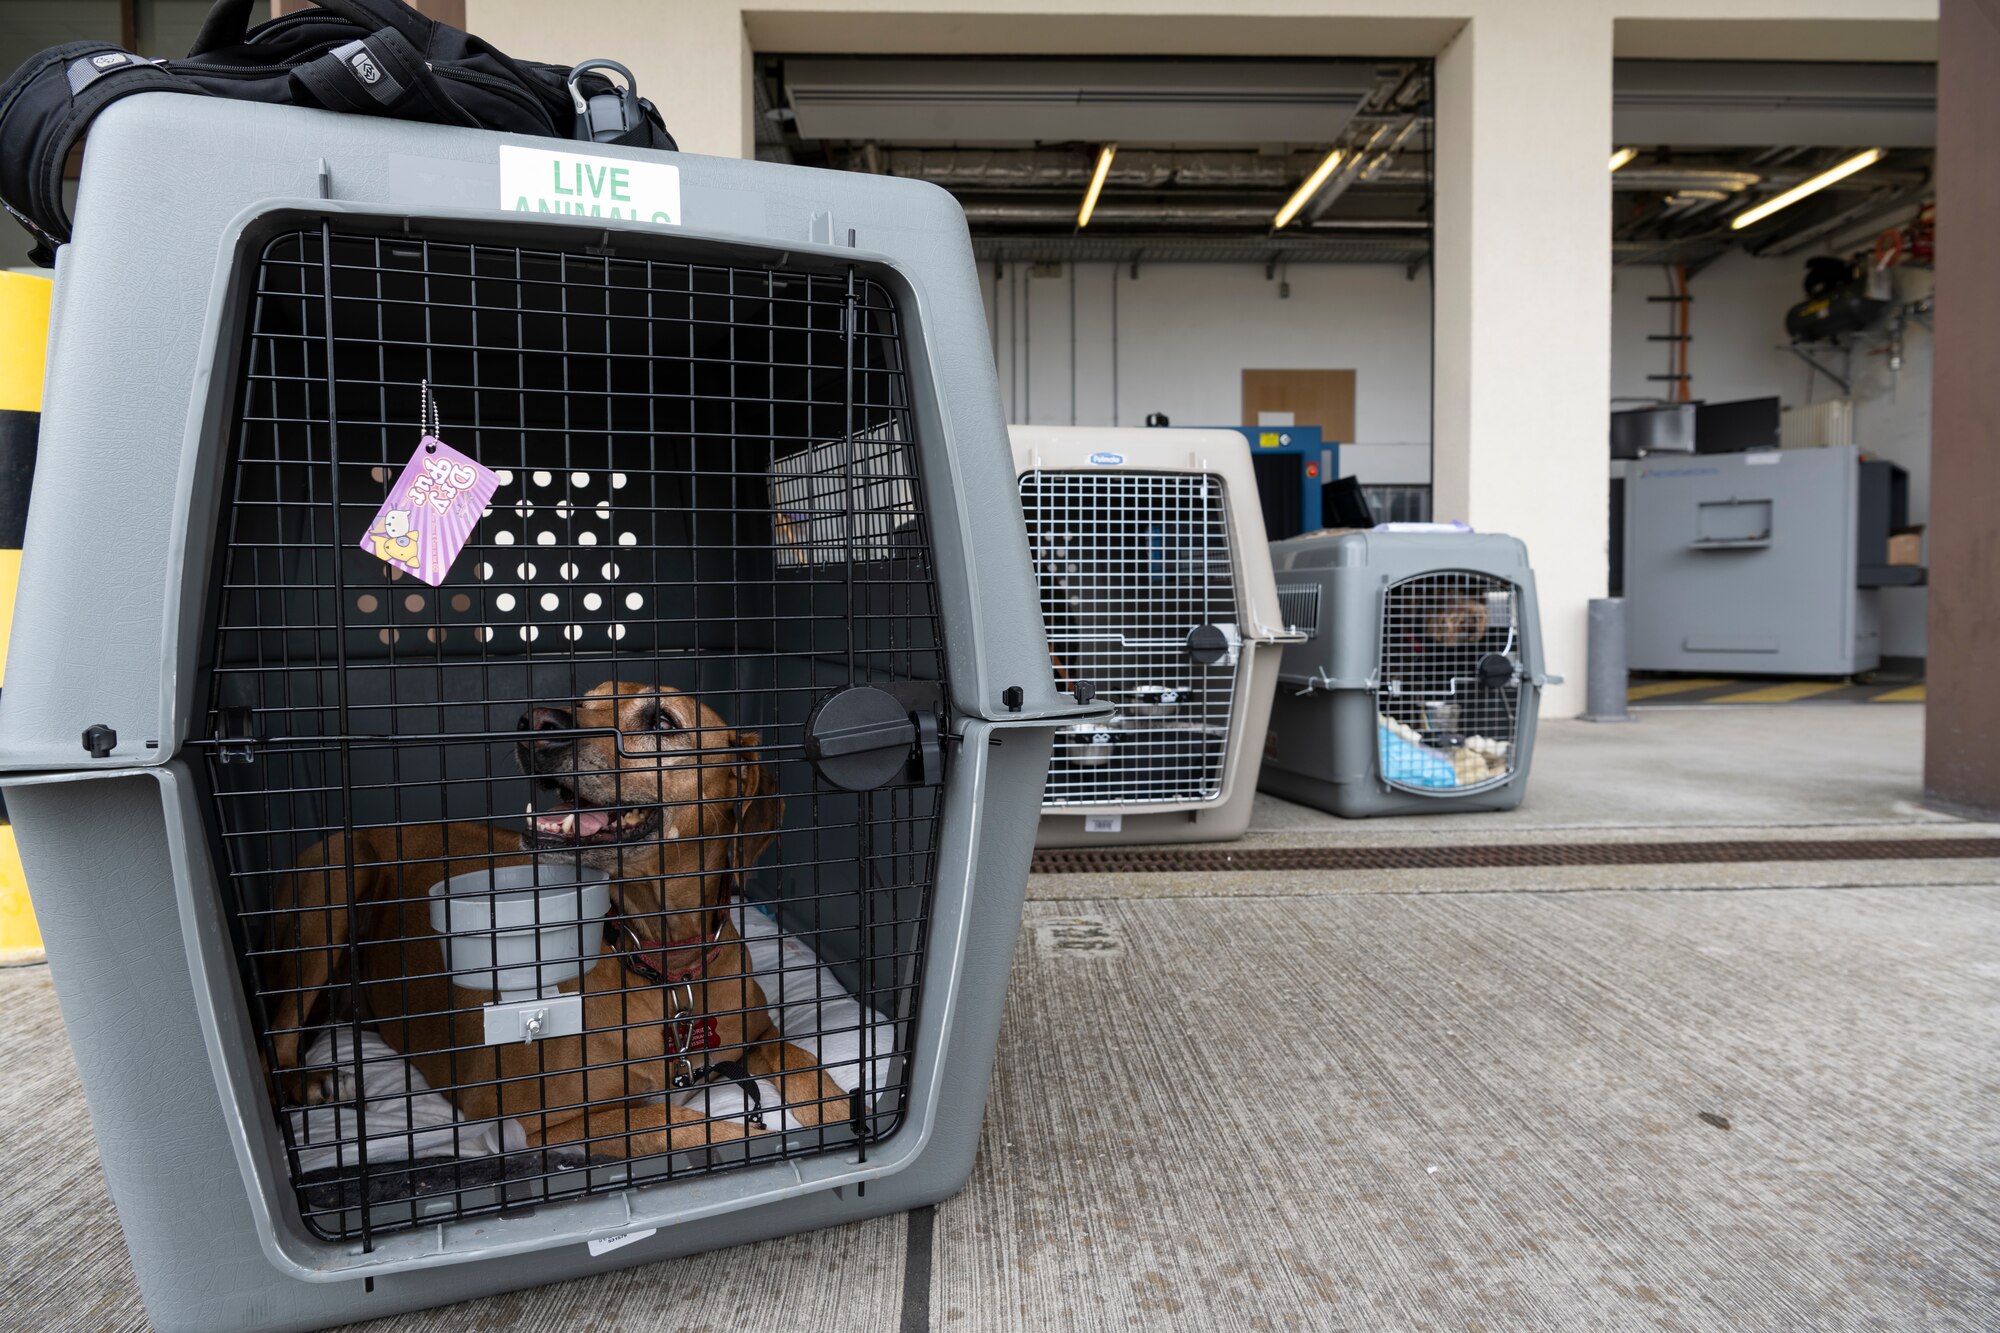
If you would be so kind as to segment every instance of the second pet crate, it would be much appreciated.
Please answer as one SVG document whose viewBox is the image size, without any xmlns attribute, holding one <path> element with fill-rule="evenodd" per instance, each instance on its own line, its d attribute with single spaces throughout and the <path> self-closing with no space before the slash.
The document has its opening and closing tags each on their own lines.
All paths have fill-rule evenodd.
<svg viewBox="0 0 2000 1333">
<path fill-rule="evenodd" d="M 1272 544 L 1278 595 L 1287 616 L 1307 637 L 1285 650 L 1258 786 L 1268 792 L 1347 817 L 1508 809 L 1519 805 L 1525 791 L 1542 688 L 1556 679 L 1544 673 L 1534 578 L 1524 544 L 1514 537 L 1442 530 L 1419 532 L 1324 532 Z"/>
<path fill-rule="evenodd" d="M 1242 436 L 1234 431 L 1016 426 L 1010 428 L 1020 495 L 1058 690 L 1114 706 L 1111 717 L 1079 722 L 1058 732 L 1045 793 L 1038 847 L 1228 840 L 1246 832 L 1255 789 L 1254 766 L 1264 738 L 1282 645 L 1299 637 L 1286 623 L 1276 595 L 1254 474 Z"/>
</svg>

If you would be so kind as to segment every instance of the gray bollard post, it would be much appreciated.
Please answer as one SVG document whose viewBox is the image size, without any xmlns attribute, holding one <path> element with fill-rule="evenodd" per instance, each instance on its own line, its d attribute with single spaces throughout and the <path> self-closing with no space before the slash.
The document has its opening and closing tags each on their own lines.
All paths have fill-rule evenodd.
<svg viewBox="0 0 2000 1333">
<path fill-rule="evenodd" d="M 1586 709 L 1581 720 L 1603 723 L 1620 723 L 1634 720 L 1627 707 L 1628 678 L 1625 603 L 1622 598 L 1598 598 L 1589 602 L 1587 650 L 1587 686 Z"/>
</svg>

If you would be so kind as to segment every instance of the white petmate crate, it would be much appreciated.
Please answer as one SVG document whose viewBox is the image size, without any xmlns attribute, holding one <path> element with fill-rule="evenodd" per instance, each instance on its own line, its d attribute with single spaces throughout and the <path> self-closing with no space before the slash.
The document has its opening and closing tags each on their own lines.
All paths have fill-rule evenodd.
<svg viewBox="0 0 2000 1333">
<path fill-rule="evenodd" d="M 1282 645 L 1301 636 L 1287 626 L 1278 602 L 1251 461 L 1241 434 L 1229 431 L 1014 426 L 1009 429 L 1057 690 L 1115 706 L 1113 715 L 1071 725 L 1056 734 L 1037 845 L 1043 847 L 1228 840 L 1242 836 L 1248 823 Z"/>
<path fill-rule="evenodd" d="M 1508 809 L 1519 805 L 1525 792 L 1541 689 L 1556 679 L 1544 673 L 1534 579 L 1524 545 L 1517 538 L 1440 529 L 1425 531 L 1320 532 L 1271 545 L 1278 598 L 1307 639 L 1285 650 L 1258 786 L 1268 792 L 1347 817 Z"/>
</svg>

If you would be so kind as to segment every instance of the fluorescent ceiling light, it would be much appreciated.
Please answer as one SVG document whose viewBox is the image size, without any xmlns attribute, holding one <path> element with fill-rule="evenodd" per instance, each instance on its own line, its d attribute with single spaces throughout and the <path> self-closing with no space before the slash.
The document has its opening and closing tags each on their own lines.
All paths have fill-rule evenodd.
<svg viewBox="0 0 2000 1333">
<path fill-rule="evenodd" d="M 1884 149 L 1874 148 L 1860 153 L 1770 199 L 1735 216 L 1730 222 L 1731 229 L 1743 229 L 1834 183 L 1858 172 L 1880 160 L 1885 154 Z"/>
<path fill-rule="evenodd" d="M 1330 152 L 1322 162 L 1280 209 L 1274 219 L 1274 229 L 1282 229 L 1317 192 L 1340 164 L 1343 158 L 1343 150 L 1336 148 Z"/>
<path fill-rule="evenodd" d="M 1078 213 L 1076 225 L 1079 229 L 1087 225 L 1090 220 L 1117 149 L 1115 142 L 1101 146 L 1095 169 Z"/>
<path fill-rule="evenodd" d="M 1638 150 L 1632 147 L 1626 147 L 1615 150 L 1609 160 L 1609 171 L 1615 172 L 1635 158 Z"/>
</svg>

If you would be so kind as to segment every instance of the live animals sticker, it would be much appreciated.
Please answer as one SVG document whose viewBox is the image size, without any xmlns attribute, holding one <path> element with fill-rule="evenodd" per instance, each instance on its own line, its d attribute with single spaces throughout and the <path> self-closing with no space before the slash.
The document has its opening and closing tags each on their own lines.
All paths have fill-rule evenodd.
<svg viewBox="0 0 2000 1333">
<path fill-rule="evenodd" d="M 359 548 L 437 588 L 471 537 L 476 524 L 498 486 L 498 475 L 426 432 L 361 541 Z"/>
<path fill-rule="evenodd" d="M 503 145 L 499 147 L 500 206 L 508 211 L 581 217 L 597 217 L 675 227 L 682 223 L 679 167 L 662 162 Z"/>
</svg>

